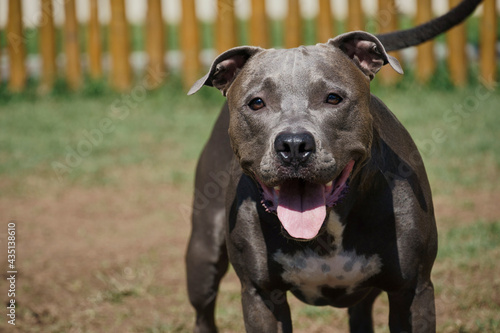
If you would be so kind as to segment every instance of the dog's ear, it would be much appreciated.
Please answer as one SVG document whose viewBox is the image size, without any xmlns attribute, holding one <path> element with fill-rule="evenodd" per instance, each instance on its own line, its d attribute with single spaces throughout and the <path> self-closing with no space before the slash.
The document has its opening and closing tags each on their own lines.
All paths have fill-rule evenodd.
<svg viewBox="0 0 500 333">
<path fill-rule="evenodd" d="M 247 46 L 239 46 L 231 49 L 221 54 L 214 60 L 208 73 L 197 81 L 191 88 L 187 95 L 191 95 L 198 91 L 204 85 L 215 87 L 221 91 L 224 96 L 226 96 L 227 91 L 242 67 L 243 67 L 250 57 L 263 50 L 263 48 Z"/>
<path fill-rule="evenodd" d="M 397 59 L 387 54 L 387 53 L 378 38 L 371 34 L 363 31 L 355 31 L 339 35 L 335 38 L 329 40 L 327 44 L 331 45 L 338 48 L 344 52 L 372 81 L 375 75 L 381 68 L 385 64 L 389 63 L 394 70 L 400 74 L 404 74 L 400 64 Z"/>
</svg>

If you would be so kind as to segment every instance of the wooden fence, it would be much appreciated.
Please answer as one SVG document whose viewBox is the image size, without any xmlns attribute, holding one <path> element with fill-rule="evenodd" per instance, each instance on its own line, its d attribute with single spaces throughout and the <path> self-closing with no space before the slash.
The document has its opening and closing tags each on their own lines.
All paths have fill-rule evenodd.
<svg viewBox="0 0 500 333">
<path fill-rule="evenodd" d="M 109 73 L 104 73 L 102 64 L 103 58 L 102 29 L 98 20 L 98 0 L 88 0 L 90 15 L 87 25 L 86 45 L 88 62 L 85 73 L 82 69 L 80 45 L 76 15 L 75 0 L 64 0 L 63 48 L 66 60 L 64 73 L 59 75 L 56 65 L 56 43 L 52 0 L 40 0 L 42 13 L 38 27 L 40 43 L 38 52 L 41 58 L 40 90 L 46 92 L 52 89 L 56 77 L 63 77 L 71 89 L 78 90 L 82 85 L 84 74 L 93 79 L 102 79 L 106 74 L 112 87 L 119 91 L 128 91 L 133 85 L 133 76 L 129 59 L 131 51 L 129 25 L 125 16 L 125 0 L 110 0 L 111 18 L 109 25 L 108 46 L 111 64 Z M 25 36 L 22 20 L 22 2 L 18 0 L 8 0 L 8 21 L 5 33 L 9 71 L 7 88 L 14 92 L 24 91 L 27 81 Z M 187 88 L 202 74 L 200 24 L 195 13 L 195 0 L 182 0 L 182 15 L 179 32 L 180 49 L 183 59 L 181 69 L 184 84 Z M 497 69 L 497 13 L 495 0 L 484 0 L 482 16 L 480 20 L 479 73 L 484 84 L 495 85 Z M 164 72 L 166 64 L 165 23 L 162 18 L 162 0 L 148 0 L 144 32 L 145 48 L 148 58 L 147 72 Z M 463 24 L 447 32 L 447 63 L 452 82 L 459 87 L 465 85 L 468 79 L 468 61 L 466 51 L 466 32 Z M 218 10 L 213 47 L 218 53 L 238 45 L 238 24 L 235 15 L 236 0 L 215 0 Z M 266 13 L 266 0 L 251 0 L 251 13 L 247 23 L 249 44 L 270 47 L 270 23 Z M 285 21 L 283 45 L 288 49 L 303 44 L 303 22 L 299 0 L 288 0 L 288 13 Z M 316 41 L 323 42 L 336 35 L 335 19 L 332 15 L 330 0 L 318 0 L 319 13 L 315 20 Z M 415 67 L 417 79 L 424 83 L 431 79 L 436 69 L 436 60 L 432 41 L 418 47 Z M 386 32 L 398 29 L 398 15 L 394 0 L 378 0 L 378 15 L 386 24 L 381 24 L 377 32 Z M 358 30 L 367 26 L 361 0 L 348 0 L 347 30 Z M 428 21 L 433 17 L 431 0 L 417 0 L 414 24 Z M 391 71 L 383 71 L 380 76 L 383 83 L 390 84 L 400 79 Z M 450 7 L 455 5 L 461 0 L 449 0 Z"/>
</svg>

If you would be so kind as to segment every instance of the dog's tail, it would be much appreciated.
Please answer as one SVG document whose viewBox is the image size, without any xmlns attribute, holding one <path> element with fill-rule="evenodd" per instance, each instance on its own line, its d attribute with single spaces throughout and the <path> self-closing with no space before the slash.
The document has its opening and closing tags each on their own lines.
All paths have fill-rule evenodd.
<svg viewBox="0 0 500 333">
<path fill-rule="evenodd" d="M 386 51 L 390 51 L 402 49 L 408 47 L 417 45 L 433 38 L 465 20 L 476 8 L 483 0 L 463 0 L 460 4 L 445 14 L 432 20 L 417 26 L 413 28 L 377 35 L 378 39 L 382 42 Z"/>
</svg>

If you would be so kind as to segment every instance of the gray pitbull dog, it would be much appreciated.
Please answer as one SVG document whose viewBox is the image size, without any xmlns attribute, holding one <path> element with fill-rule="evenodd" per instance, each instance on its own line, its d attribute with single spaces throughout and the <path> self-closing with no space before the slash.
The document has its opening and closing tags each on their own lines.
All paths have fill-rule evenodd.
<svg viewBox="0 0 500 333">
<path fill-rule="evenodd" d="M 326 43 L 286 50 L 269 50 L 247 46 L 234 48 L 220 55 L 214 62 L 208 74 L 195 84 L 189 93 L 193 93 L 205 85 L 215 86 L 228 98 L 198 164 L 193 212 L 193 228 L 186 258 L 189 296 L 197 314 L 195 332 L 216 332 L 214 309 L 219 283 L 231 262 L 241 282 L 245 327 L 248 332 L 292 332 L 292 323 L 287 298 L 287 290 L 308 304 L 348 307 L 350 332 L 373 332 L 371 311 L 374 300 L 381 291 L 387 292 L 390 306 L 389 324 L 391 332 L 435 332 L 434 292 L 430 276 L 437 249 L 437 236 L 431 192 L 421 157 L 410 135 L 382 101 L 370 94 L 370 82 L 383 65 L 388 64 L 399 73 L 403 72 L 397 60 L 387 54 L 383 44 L 376 36 L 360 31 L 340 35 Z M 391 50 L 420 42 L 433 34 L 412 34 L 413 38 L 381 37 Z M 433 32 L 447 30 L 446 24 Z M 471 6 L 478 1 L 464 1 Z"/>
</svg>

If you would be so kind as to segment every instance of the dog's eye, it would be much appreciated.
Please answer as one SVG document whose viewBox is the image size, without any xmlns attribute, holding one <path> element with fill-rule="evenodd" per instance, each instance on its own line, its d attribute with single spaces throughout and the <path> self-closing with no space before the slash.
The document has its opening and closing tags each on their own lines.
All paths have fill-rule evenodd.
<svg viewBox="0 0 500 333">
<path fill-rule="evenodd" d="M 250 108 L 251 109 L 255 111 L 259 110 L 266 106 L 264 102 L 261 98 L 253 98 L 248 105 Z"/>
<path fill-rule="evenodd" d="M 338 95 L 334 93 L 330 93 L 327 97 L 327 98 L 325 102 L 333 105 L 338 105 L 344 99 Z"/>
</svg>

